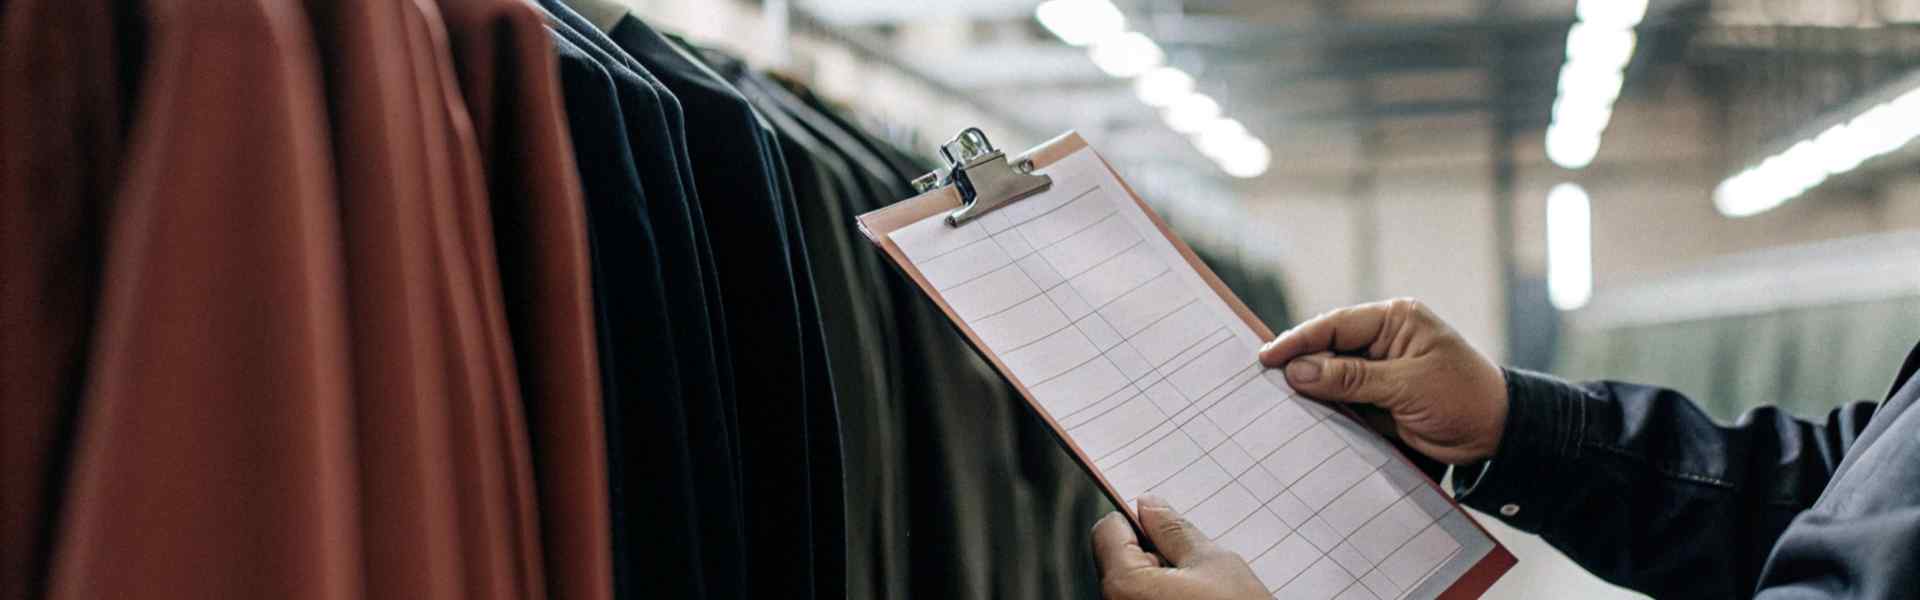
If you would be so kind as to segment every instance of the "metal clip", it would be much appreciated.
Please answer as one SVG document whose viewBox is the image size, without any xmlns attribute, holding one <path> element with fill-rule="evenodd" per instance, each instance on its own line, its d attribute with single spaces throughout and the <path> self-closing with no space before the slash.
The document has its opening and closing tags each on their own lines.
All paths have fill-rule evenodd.
<svg viewBox="0 0 1920 600">
<path fill-rule="evenodd" d="M 1049 189 L 1052 182 L 1049 176 L 1032 174 L 1032 162 L 1023 160 L 1017 165 L 1011 164 L 1002 151 L 996 149 L 979 128 L 968 128 L 940 147 L 941 154 L 948 164 L 946 168 L 915 179 L 913 184 L 917 191 L 923 192 L 946 185 L 956 185 L 965 205 L 947 214 L 946 221 L 949 226 L 958 226 L 1015 201 Z"/>
</svg>

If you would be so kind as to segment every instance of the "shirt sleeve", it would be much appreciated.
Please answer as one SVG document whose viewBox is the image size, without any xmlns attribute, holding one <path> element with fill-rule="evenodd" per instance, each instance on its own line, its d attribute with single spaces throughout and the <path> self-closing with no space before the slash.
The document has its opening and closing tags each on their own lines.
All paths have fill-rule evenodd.
<svg viewBox="0 0 1920 600">
<path fill-rule="evenodd" d="M 1570 383 L 1546 375 L 1508 368 L 1506 376 L 1510 410 L 1499 448 L 1489 461 L 1456 467 L 1453 486 L 1461 503 L 1493 515 L 1518 529 L 1539 535 L 1584 568 L 1613 583 L 1658 597 L 1734 598 L 1750 596 L 1769 551 L 1794 516 L 1814 502 L 1878 405 L 1857 402 L 1833 409 L 1822 424 L 1796 418 L 1771 405 L 1752 409 L 1731 426 L 1717 424 L 1689 399 L 1675 390 L 1615 382 Z"/>
</svg>

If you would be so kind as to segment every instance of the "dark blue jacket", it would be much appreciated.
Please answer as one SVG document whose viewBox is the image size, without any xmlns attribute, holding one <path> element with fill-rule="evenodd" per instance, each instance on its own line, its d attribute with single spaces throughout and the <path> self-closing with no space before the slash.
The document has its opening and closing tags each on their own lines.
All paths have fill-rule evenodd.
<svg viewBox="0 0 1920 600">
<path fill-rule="evenodd" d="M 1753 409 L 1731 426 L 1716 424 L 1692 402 L 1673 390 L 1614 382 L 1572 383 L 1518 370 L 1506 371 L 1511 410 L 1500 448 L 1490 461 L 1455 471 L 1456 490 L 1462 502 L 1540 536 L 1587 569 L 1609 581 L 1660 598 L 1920 598 L 1920 411 L 1910 410 L 1920 392 L 1914 373 L 1920 366 L 1920 347 L 1915 347 L 1883 403 L 1853 403 L 1833 409 L 1821 423 L 1797 419 L 1771 406 Z"/>
</svg>

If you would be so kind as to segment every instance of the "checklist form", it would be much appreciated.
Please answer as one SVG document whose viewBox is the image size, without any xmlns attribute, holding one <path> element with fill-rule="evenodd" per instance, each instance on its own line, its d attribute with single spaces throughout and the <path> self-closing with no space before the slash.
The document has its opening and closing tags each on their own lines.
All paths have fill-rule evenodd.
<svg viewBox="0 0 1920 600">
<path fill-rule="evenodd" d="M 1512 563 L 1512 557 L 1378 435 L 1338 411 L 1294 394 L 1278 370 L 1264 369 L 1255 358 L 1262 334 L 1218 289 L 1095 152 L 1083 147 L 1038 168 L 1053 179 L 1050 188 L 956 227 L 944 222 L 945 211 L 904 222 L 884 235 L 908 270 L 1068 442 L 1081 461 L 1123 502 L 1149 492 L 1165 499 L 1219 544 L 1240 554 L 1276 598 L 1363 600 L 1457 597 L 1463 590 L 1448 591 L 1478 566 L 1486 582 L 1463 594 L 1474 595 Z"/>
</svg>

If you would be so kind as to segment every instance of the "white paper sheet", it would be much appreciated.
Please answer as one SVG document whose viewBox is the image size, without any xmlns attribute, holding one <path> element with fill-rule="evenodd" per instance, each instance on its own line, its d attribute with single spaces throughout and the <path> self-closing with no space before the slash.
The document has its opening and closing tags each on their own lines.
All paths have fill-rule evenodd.
<svg viewBox="0 0 1920 600">
<path fill-rule="evenodd" d="M 894 231 L 890 237 L 944 299 L 1126 499 L 1151 492 L 1166 499 L 1215 540 L 1244 556 L 1275 597 L 1294 600 L 1434 598 L 1495 545 L 1414 470 L 1395 458 L 1389 443 L 1332 410 L 1294 395 L 1278 372 L 1261 368 L 1255 356 L 1260 339 L 1181 256 L 1093 151 L 1083 149 L 1041 170 L 1054 180 L 1051 188 L 954 229 L 936 215 Z"/>
</svg>

